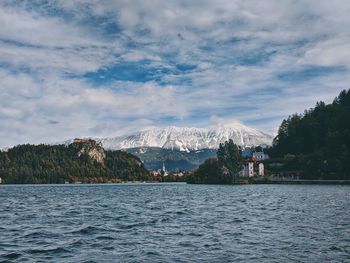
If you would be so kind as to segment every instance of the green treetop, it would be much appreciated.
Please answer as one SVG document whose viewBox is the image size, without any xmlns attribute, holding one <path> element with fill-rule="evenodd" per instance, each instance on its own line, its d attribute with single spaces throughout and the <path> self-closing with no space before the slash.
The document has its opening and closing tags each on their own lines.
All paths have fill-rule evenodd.
<svg viewBox="0 0 350 263">
<path fill-rule="evenodd" d="M 217 154 L 218 161 L 220 165 L 231 176 L 235 176 L 242 168 L 243 162 L 243 160 L 241 156 L 240 150 L 236 144 L 234 143 L 232 139 L 230 139 L 230 140 L 220 144 Z"/>
</svg>

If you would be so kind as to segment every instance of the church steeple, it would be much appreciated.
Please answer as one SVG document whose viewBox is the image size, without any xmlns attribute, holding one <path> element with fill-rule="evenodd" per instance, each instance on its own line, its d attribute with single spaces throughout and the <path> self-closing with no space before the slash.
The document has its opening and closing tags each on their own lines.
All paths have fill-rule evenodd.
<svg viewBox="0 0 350 263">
<path fill-rule="evenodd" d="M 165 167 L 165 163 L 163 161 L 163 168 L 162 169 L 164 176 L 168 176 L 168 172 L 167 172 Z"/>
</svg>

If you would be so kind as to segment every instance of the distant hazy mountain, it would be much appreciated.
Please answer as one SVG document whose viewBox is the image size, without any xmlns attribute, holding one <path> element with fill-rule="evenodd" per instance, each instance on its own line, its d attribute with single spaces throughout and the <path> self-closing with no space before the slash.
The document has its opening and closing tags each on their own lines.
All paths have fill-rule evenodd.
<svg viewBox="0 0 350 263">
<path fill-rule="evenodd" d="M 197 167 L 201 164 L 207 159 L 211 157 L 215 157 L 217 150 L 211 149 L 207 149 L 192 151 L 182 151 L 175 149 L 166 149 L 158 147 L 142 147 L 138 148 L 125 149 L 127 150 L 124 150 L 140 158 L 144 163 L 145 167 L 149 170 L 156 170 L 161 168 L 165 165 L 166 170 L 170 171 L 174 171 L 179 170 L 189 171 Z"/>
<path fill-rule="evenodd" d="M 146 147 L 157 147 L 165 149 L 171 149 L 190 152 L 202 149 L 217 149 L 219 144 L 231 139 L 238 145 L 243 146 L 255 146 L 264 144 L 269 145 L 272 143 L 273 137 L 256 129 L 248 127 L 240 123 L 236 123 L 229 126 L 222 126 L 214 128 L 199 128 L 177 127 L 172 126 L 163 128 L 154 128 L 138 132 L 134 134 L 110 138 L 106 138 L 100 139 L 105 149 L 109 149 L 113 150 Z"/>
</svg>

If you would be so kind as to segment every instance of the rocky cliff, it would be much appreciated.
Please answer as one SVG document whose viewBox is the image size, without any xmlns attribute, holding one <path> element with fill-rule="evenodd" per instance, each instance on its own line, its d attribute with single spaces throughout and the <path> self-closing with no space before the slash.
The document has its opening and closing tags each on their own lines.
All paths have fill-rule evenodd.
<svg viewBox="0 0 350 263">
<path fill-rule="evenodd" d="M 99 163 L 103 164 L 106 156 L 104 149 L 101 143 L 94 141 L 96 140 L 88 139 L 75 139 L 74 142 L 77 145 L 81 147 L 80 152 L 79 150 L 78 155 L 79 157 L 84 154 L 88 156 L 89 156 L 90 159 L 94 160 Z"/>
</svg>

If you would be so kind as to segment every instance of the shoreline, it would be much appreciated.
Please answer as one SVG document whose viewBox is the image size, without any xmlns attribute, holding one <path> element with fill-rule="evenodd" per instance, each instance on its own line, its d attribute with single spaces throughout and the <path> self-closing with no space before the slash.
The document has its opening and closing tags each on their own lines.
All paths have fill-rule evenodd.
<svg viewBox="0 0 350 263">
<path fill-rule="evenodd" d="M 145 185 L 164 184 L 162 185 L 171 184 L 181 184 L 210 185 L 243 185 L 266 184 L 283 184 L 288 185 L 292 184 L 299 185 L 350 185 L 350 180 L 270 180 L 264 181 L 256 181 L 252 182 L 242 181 L 234 183 L 227 184 L 213 183 L 212 184 L 208 183 L 198 183 L 176 182 L 128 182 L 110 183 L 112 182 L 104 183 L 71 183 L 67 184 L 63 183 L 59 183 L 37 184 L 8 184 L 4 183 L 0 184 L 0 188 L 2 186 L 30 185 L 31 186 L 37 185 L 38 186 L 48 186 L 52 185 L 63 186 L 78 186 L 101 185 Z"/>
<path fill-rule="evenodd" d="M 251 184 L 298 184 L 305 185 L 309 184 L 316 185 L 350 185 L 350 180 L 272 180 L 268 181 L 256 181 Z"/>
<path fill-rule="evenodd" d="M 4 183 L 0 184 L 0 188 L 2 186 L 68 186 L 66 187 L 73 186 L 86 186 L 107 185 L 111 186 L 112 185 L 154 185 L 164 184 L 162 185 L 169 184 L 186 184 L 186 182 L 127 182 L 113 183 L 109 182 L 107 183 L 68 183 L 70 184 L 62 183 L 46 183 L 33 184 L 9 183 L 10 184 Z"/>
</svg>

